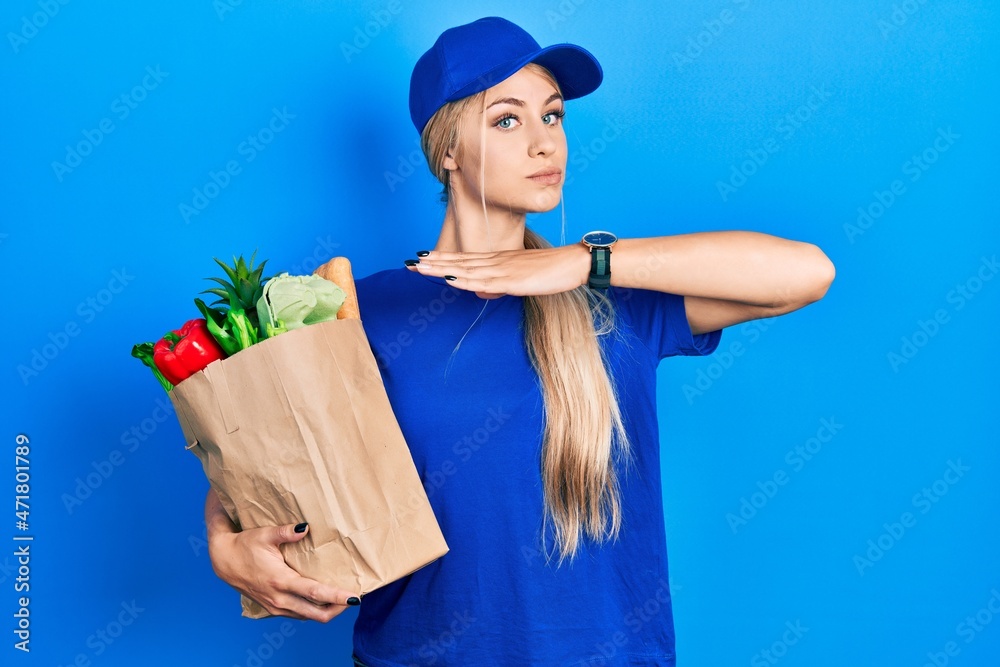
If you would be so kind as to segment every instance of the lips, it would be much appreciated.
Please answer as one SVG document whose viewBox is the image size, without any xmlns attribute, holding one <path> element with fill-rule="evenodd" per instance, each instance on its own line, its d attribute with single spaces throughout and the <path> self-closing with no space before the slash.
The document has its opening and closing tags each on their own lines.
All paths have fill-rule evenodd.
<svg viewBox="0 0 1000 667">
<path fill-rule="evenodd" d="M 562 171 L 554 168 L 545 168 L 529 176 L 528 178 L 543 185 L 554 185 L 559 183 L 562 178 Z"/>
</svg>

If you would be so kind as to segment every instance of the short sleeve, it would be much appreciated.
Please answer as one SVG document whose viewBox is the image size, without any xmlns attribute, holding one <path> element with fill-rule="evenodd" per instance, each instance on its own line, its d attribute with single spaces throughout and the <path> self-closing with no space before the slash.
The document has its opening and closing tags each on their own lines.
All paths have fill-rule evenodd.
<svg viewBox="0 0 1000 667">
<path fill-rule="evenodd" d="M 722 329 L 695 335 L 691 332 L 682 295 L 645 289 L 611 287 L 619 317 L 624 317 L 638 338 L 660 359 L 672 356 L 701 356 L 713 353 L 720 344 Z"/>
</svg>

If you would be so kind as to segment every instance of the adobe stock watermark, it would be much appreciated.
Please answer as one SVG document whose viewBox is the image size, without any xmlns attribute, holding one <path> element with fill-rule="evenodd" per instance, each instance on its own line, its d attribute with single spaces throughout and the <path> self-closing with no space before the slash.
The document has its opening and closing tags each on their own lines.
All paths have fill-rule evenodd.
<svg viewBox="0 0 1000 667">
<path fill-rule="evenodd" d="M 657 589 L 640 604 L 635 606 L 622 619 L 623 623 L 631 632 L 634 637 L 649 623 L 659 618 L 663 611 L 671 609 L 673 593 L 682 589 L 671 580 L 666 582 L 662 577 L 657 582 Z M 620 650 L 629 644 L 631 637 L 622 630 L 617 630 L 606 640 L 599 641 L 594 644 L 594 651 L 583 663 L 574 663 L 586 667 L 602 667 L 608 665 L 610 660 L 616 657 Z"/>
<path fill-rule="evenodd" d="M 866 571 L 879 561 L 917 524 L 918 516 L 909 511 L 901 513 L 898 521 L 882 523 L 883 532 L 876 537 L 868 540 L 866 544 L 867 548 L 864 552 L 853 556 L 853 563 L 859 575 L 863 577 Z M 911 500 L 912 506 L 922 514 L 927 514 L 972 468 L 962 464 L 961 459 L 947 461 L 947 465 L 941 477 L 914 494 Z"/>
<path fill-rule="evenodd" d="M 69 319 L 64 325 L 55 331 L 50 331 L 47 336 L 47 342 L 30 350 L 28 362 L 17 365 L 16 370 L 24 386 L 49 367 L 54 360 L 69 346 L 73 339 L 81 334 L 84 326 L 94 321 L 135 278 L 124 266 L 121 270 L 113 270 L 105 286 L 80 302 L 75 310 L 77 317 Z"/>
<path fill-rule="evenodd" d="M 513 415 L 504 412 L 502 406 L 487 409 L 482 424 L 452 444 L 453 458 L 444 459 L 435 469 L 422 474 L 422 485 L 420 489 L 411 489 L 402 503 L 397 508 L 403 517 L 415 511 L 425 511 L 430 498 L 446 484 L 448 480 L 458 473 L 462 464 L 468 462 Z M 204 528 L 202 536 L 190 535 L 188 541 L 196 557 L 208 548 L 207 535 L 207 527 Z"/>
<path fill-rule="evenodd" d="M 380 342 L 377 348 L 373 350 L 376 361 L 380 368 L 387 369 L 391 363 L 400 357 L 408 347 L 414 343 L 414 336 L 419 335 L 426 331 L 458 297 L 457 292 L 448 285 L 444 285 L 437 296 L 424 305 L 419 307 L 410 314 L 407 319 L 408 326 L 400 330 L 394 339 L 387 341 Z"/>
<path fill-rule="evenodd" d="M 0 562 L 0 585 L 6 583 L 9 577 L 17 572 L 17 568 L 15 564 L 12 564 L 9 556 L 5 556 L 2 562 Z"/>
<path fill-rule="evenodd" d="M 462 613 L 454 611 L 448 629 L 442 631 L 437 637 L 429 639 L 418 648 L 417 653 L 423 660 L 425 665 L 435 665 L 450 648 L 455 645 L 457 639 L 466 633 L 477 620 L 470 610 L 466 610 Z"/>
<path fill-rule="evenodd" d="M 843 228 L 849 242 L 853 245 L 857 237 L 861 236 L 873 226 L 907 191 L 906 183 L 901 179 L 894 179 L 886 190 L 874 190 L 872 199 L 867 205 L 858 207 L 856 221 L 852 223 L 844 223 Z M 908 176 L 910 182 L 915 182 L 938 161 L 941 155 L 949 150 L 961 136 L 953 132 L 951 125 L 946 129 L 937 127 L 937 135 L 930 145 L 918 153 L 913 154 L 901 167 L 903 175 Z"/>
<path fill-rule="evenodd" d="M 714 386 L 733 366 L 736 360 L 744 354 L 747 349 L 741 340 L 730 342 L 727 347 L 717 350 L 709 357 L 710 361 L 704 368 L 700 368 L 696 371 L 694 381 L 683 384 L 681 388 L 688 405 L 692 405 L 696 398 L 700 398 Z M 752 320 L 741 325 L 739 331 L 742 336 L 746 337 L 748 345 L 752 345 L 760 339 L 762 333 L 768 331 L 773 325 L 773 321 L 777 318 L 763 318 Z"/>
<path fill-rule="evenodd" d="M 65 663 L 66 667 L 86 667 L 92 664 L 92 660 L 106 653 L 146 609 L 143 607 L 139 607 L 134 599 L 130 601 L 121 601 L 120 609 L 114 612 L 110 621 L 98 628 L 85 639 L 85 647 L 90 650 L 78 652 L 72 659 Z M 63 663 L 59 663 L 58 667 L 63 667 Z"/>
<path fill-rule="evenodd" d="M 914 16 L 920 11 L 921 7 L 927 3 L 927 0 L 903 0 L 903 2 L 897 4 L 893 4 L 892 11 L 889 16 L 888 20 L 881 18 L 877 19 L 877 26 L 883 38 L 888 39 L 891 34 L 898 31 Z"/>
<path fill-rule="evenodd" d="M 705 53 L 717 40 L 735 21 L 738 15 L 731 8 L 725 8 L 718 15 L 703 22 L 702 29 L 688 39 L 684 51 L 676 51 L 671 55 L 678 72 L 682 72 L 685 66 L 693 63 Z M 750 0 L 732 0 L 732 4 L 736 5 L 740 11 L 746 11 L 750 5 Z"/>
<path fill-rule="evenodd" d="M 734 535 L 739 529 L 746 526 L 777 494 L 782 487 L 788 484 L 794 474 L 799 472 L 822 451 L 823 447 L 830 442 L 845 426 L 836 421 L 836 417 L 824 418 L 820 419 L 820 424 L 815 434 L 786 452 L 784 460 L 790 469 L 791 474 L 784 468 L 779 468 L 763 481 L 757 480 L 756 485 L 758 490 L 750 494 L 749 498 L 742 495 L 737 513 L 727 513 L 725 519 Z"/>
<path fill-rule="evenodd" d="M 397 186 L 402 184 L 414 173 L 416 169 L 421 168 L 425 163 L 425 158 L 421 148 L 421 139 L 418 135 L 414 140 L 415 148 L 405 155 L 401 154 L 397 156 L 397 165 L 395 171 L 384 170 L 383 175 L 390 193 L 394 192 Z"/>
<path fill-rule="evenodd" d="M 403 8 L 400 0 L 390 0 L 384 8 L 369 13 L 370 18 L 362 25 L 355 25 L 353 33 L 351 42 L 341 41 L 339 45 L 343 56 L 348 64 L 365 49 L 390 25 Z"/>
<path fill-rule="evenodd" d="M 289 112 L 286 105 L 280 110 L 272 107 L 272 115 L 265 125 L 237 145 L 234 150 L 242 159 L 235 158 L 228 160 L 220 170 L 210 170 L 206 181 L 201 185 L 193 188 L 190 203 L 184 202 L 179 203 L 179 213 L 185 224 L 189 224 L 192 218 L 201 214 L 243 170 L 243 166 L 253 162 L 274 140 L 276 136 L 285 130 L 291 120 L 298 116 Z"/>
<path fill-rule="evenodd" d="M 794 622 L 786 621 L 785 625 L 786 629 L 782 634 L 781 638 L 775 641 L 768 647 L 758 652 L 751 657 L 750 662 L 751 667 L 766 667 L 777 664 L 781 659 L 787 655 L 790 648 L 796 645 L 809 629 L 808 627 L 803 627 L 799 619 Z"/>
<path fill-rule="evenodd" d="M 209 544 L 208 541 L 208 533 L 207 524 L 203 518 L 201 522 L 202 530 L 201 535 L 192 533 L 187 538 L 189 546 L 192 550 L 193 554 L 196 558 L 201 556 L 202 551 L 208 551 Z"/>
<path fill-rule="evenodd" d="M 243 0 L 214 0 L 212 5 L 220 22 L 224 22 L 228 14 L 234 11 L 239 6 L 242 4 Z"/>
<path fill-rule="evenodd" d="M 246 658 L 241 665 L 247 667 L 259 667 L 272 658 L 286 644 L 287 640 L 295 634 L 295 627 L 291 622 L 286 620 L 280 624 L 275 632 L 264 632 L 261 636 L 262 641 L 255 647 L 246 649 Z M 234 663 L 233 667 L 240 667 Z"/>
<path fill-rule="evenodd" d="M 902 367 L 914 359 L 917 355 L 940 331 L 943 326 L 951 321 L 951 315 L 946 308 L 937 308 L 928 319 L 918 319 L 912 334 L 901 336 L 899 348 L 887 352 L 887 360 L 894 373 L 898 373 Z M 963 309 L 997 273 L 1000 267 L 995 254 L 988 258 L 982 256 L 980 265 L 972 275 L 962 282 L 956 284 L 945 296 L 945 302 L 952 305 L 952 311 L 957 312 Z"/>
<path fill-rule="evenodd" d="M 104 140 L 117 129 L 114 118 L 107 116 L 97 122 L 97 127 L 81 130 L 83 138 L 72 145 L 65 145 L 66 152 L 62 162 L 55 160 L 50 164 L 56 177 L 60 184 L 67 175 L 83 164 L 84 159 L 91 155 Z M 145 68 L 146 74 L 137 85 L 113 99 L 109 106 L 111 114 L 120 121 L 126 120 L 147 98 L 152 91 L 156 90 L 170 73 L 161 71 L 160 64 L 155 67 L 149 66 Z"/>
<path fill-rule="evenodd" d="M 955 633 L 967 645 L 974 641 L 992 622 L 1000 613 L 1000 590 L 993 587 L 990 591 L 991 596 L 987 601 L 984 606 L 972 614 L 967 615 L 955 628 Z M 951 658 L 961 655 L 961 647 L 956 640 L 948 640 L 940 651 L 930 651 L 926 652 L 927 660 L 921 667 L 945 667 L 951 663 Z"/>
<path fill-rule="evenodd" d="M 548 22 L 550 29 L 555 30 L 561 24 L 566 22 L 569 18 L 575 14 L 579 7 L 585 4 L 586 0 L 560 0 L 554 8 L 550 8 L 545 11 L 545 17 Z"/>
<path fill-rule="evenodd" d="M 37 4 L 39 10 L 30 15 L 21 16 L 21 24 L 17 32 L 9 31 L 7 37 L 12 49 L 15 54 L 19 54 L 21 48 L 27 45 L 30 40 L 37 36 L 42 29 L 58 14 L 62 6 L 68 5 L 71 0 L 38 0 Z"/>
<path fill-rule="evenodd" d="M 126 461 L 126 456 L 133 453 L 154 434 L 162 423 L 170 419 L 175 412 L 172 402 L 163 395 L 155 400 L 155 406 L 150 415 L 120 434 L 121 448 L 112 449 L 104 459 L 93 460 L 85 475 L 76 477 L 74 486 L 71 492 L 63 492 L 61 499 L 69 516 L 103 486 Z"/>
<path fill-rule="evenodd" d="M 585 171 L 608 150 L 609 145 L 616 141 L 622 135 L 622 130 L 616 119 L 612 119 L 603 126 L 598 136 L 593 137 L 590 141 L 579 146 L 570 152 L 568 159 L 567 172 L 564 182 L 564 187 L 572 184 L 576 175 Z"/>
<path fill-rule="evenodd" d="M 469 461 L 510 418 L 510 414 L 504 412 L 502 406 L 488 409 L 485 419 L 480 426 L 453 443 L 451 452 L 458 458 L 458 464 L 451 458 L 444 459 L 435 470 L 430 470 L 425 473 L 423 486 L 428 499 L 444 486 L 449 478 L 458 473 L 460 465 Z"/>
<path fill-rule="evenodd" d="M 334 251 L 342 245 L 338 242 L 332 242 L 330 234 L 325 237 L 316 236 L 316 244 L 311 253 L 304 258 L 300 262 L 293 264 L 289 272 L 291 275 L 302 275 L 311 274 L 319 267 L 334 257 Z"/>
<path fill-rule="evenodd" d="M 562 188 L 568 187 L 574 183 L 577 174 L 583 173 L 607 151 L 610 145 L 616 141 L 622 135 L 622 129 L 614 118 L 604 125 L 598 135 L 588 141 L 569 151 L 566 172 Z M 550 200 L 551 193 L 539 192 L 537 196 L 536 202 L 540 207 Z"/>
<path fill-rule="evenodd" d="M 729 177 L 725 180 L 717 180 L 716 187 L 723 202 L 727 202 L 730 196 L 734 194 L 767 164 L 772 156 L 781 150 L 783 142 L 787 142 L 811 119 L 817 111 L 825 105 L 832 95 L 825 83 L 818 88 L 813 85 L 805 102 L 786 114 L 776 122 L 774 129 L 775 135 L 770 136 L 761 142 L 759 146 L 746 151 L 747 158 L 738 164 L 731 164 Z"/>
</svg>

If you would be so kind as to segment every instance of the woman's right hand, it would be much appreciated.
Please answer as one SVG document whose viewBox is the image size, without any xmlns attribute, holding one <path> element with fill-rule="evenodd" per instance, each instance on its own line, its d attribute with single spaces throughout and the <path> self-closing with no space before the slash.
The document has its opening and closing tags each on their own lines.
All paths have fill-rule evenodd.
<svg viewBox="0 0 1000 667">
<path fill-rule="evenodd" d="M 209 552 L 214 572 L 234 588 L 255 601 L 271 614 L 326 623 L 347 609 L 351 602 L 361 603 L 355 594 L 303 576 L 287 565 L 279 548 L 280 544 L 298 541 L 308 535 L 308 526 L 300 533 L 295 532 L 295 524 L 255 528 L 238 531 L 225 513 L 214 491 L 210 490 L 206 500 Z"/>
</svg>

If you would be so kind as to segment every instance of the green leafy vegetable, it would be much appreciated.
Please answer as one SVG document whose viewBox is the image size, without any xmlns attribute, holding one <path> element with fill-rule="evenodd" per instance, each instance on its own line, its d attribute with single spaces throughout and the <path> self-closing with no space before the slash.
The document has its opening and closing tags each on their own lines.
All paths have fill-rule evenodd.
<svg viewBox="0 0 1000 667">
<path fill-rule="evenodd" d="M 265 338 L 308 325 L 337 319 L 337 313 L 346 299 L 346 292 L 333 282 L 315 275 L 297 276 L 282 273 L 272 278 L 265 284 L 262 295 L 257 304 L 257 309 L 261 330 Z"/>
</svg>

